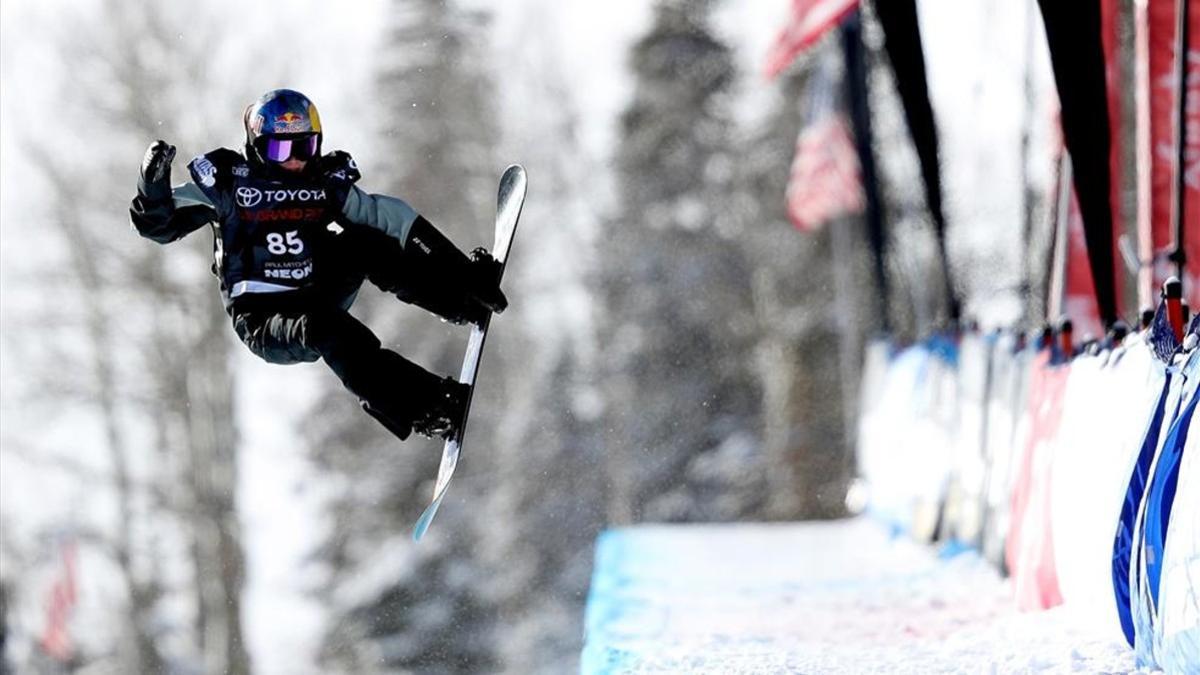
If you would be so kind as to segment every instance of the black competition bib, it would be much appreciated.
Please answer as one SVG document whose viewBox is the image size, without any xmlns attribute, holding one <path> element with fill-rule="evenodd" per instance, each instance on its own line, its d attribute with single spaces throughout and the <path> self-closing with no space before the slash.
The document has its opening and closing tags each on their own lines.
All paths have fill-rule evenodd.
<svg viewBox="0 0 1200 675">
<path fill-rule="evenodd" d="M 283 180 L 261 176 L 237 153 L 217 151 L 197 158 L 189 165 L 194 181 L 217 203 L 220 217 L 217 262 L 224 288 L 231 298 L 250 293 L 270 293 L 291 291 L 307 287 L 314 283 L 318 272 L 314 247 L 319 246 L 322 230 L 340 215 L 350 181 L 332 179 L 324 172 Z"/>
<path fill-rule="evenodd" d="M 234 180 L 234 214 L 229 223 L 235 225 L 226 240 L 227 268 L 233 268 L 232 262 L 235 257 L 240 263 L 235 279 L 228 275 L 227 283 L 233 297 L 245 292 L 267 292 L 307 287 L 314 275 L 314 235 L 337 217 L 329 208 L 327 191 L 320 185 L 289 184 L 260 180 L 248 175 Z"/>
</svg>

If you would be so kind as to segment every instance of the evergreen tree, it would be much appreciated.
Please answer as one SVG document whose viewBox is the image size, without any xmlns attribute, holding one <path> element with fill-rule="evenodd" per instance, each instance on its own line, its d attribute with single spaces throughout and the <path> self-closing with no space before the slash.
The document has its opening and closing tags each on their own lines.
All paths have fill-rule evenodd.
<svg viewBox="0 0 1200 675">
<path fill-rule="evenodd" d="M 582 146 L 577 131 L 579 115 L 554 37 L 529 41 L 522 36 L 504 49 L 506 72 L 500 96 L 505 104 L 505 157 L 526 165 L 532 183 L 505 283 L 514 304 L 496 323 L 488 346 L 486 388 L 503 391 L 503 401 L 495 403 L 504 416 L 494 435 L 469 441 L 497 458 L 489 501 L 471 500 L 484 527 L 476 553 L 487 567 L 479 591 L 495 601 L 498 618 L 495 637 L 498 658 L 506 673 L 562 673 L 576 670 L 582 641 L 584 606 L 590 579 L 593 543 L 603 524 L 603 481 L 596 479 L 605 449 L 598 434 L 595 371 L 597 348 L 589 281 L 599 256 L 593 255 L 604 172 Z M 556 21 L 553 7 L 530 6 L 521 23 Z"/>
<path fill-rule="evenodd" d="M 604 340 L 607 391 L 606 432 L 612 441 L 608 454 L 609 518 L 611 522 L 733 518 L 753 508 L 750 480 L 755 450 L 757 391 L 751 368 L 754 322 L 749 310 L 751 267 L 736 243 L 740 233 L 726 197 L 732 182 L 730 95 L 735 76 L 730 50 L 710 32 L 710 0 L 664 0 L 657 5 L 651 31 L 634 45 L 631 64 L 635 81 L 633 100 L 622 116 L 617 166 L 620 209 L 605 231 L 601 285 L 605 301 Z"/>
<path fill-rule="evenodd" d="M 814 233 L 795 232 L 785 211 L 785 194 L 795 150 L 795 140 L 810 114 L 811 87 L 841 87 L 839 73 L 812 76 L 817 69 L 829 70 L 831 58 L 836 63 L 840 46 L 833 40 L 820 46 L 815 56 L 794 66 L 778 85 L 778 93 L 760 127 L 749 137 L 739 172 L 739 215 L 749 222 L 741 242 L 746 255 L 756 261 L 753 299 L 758 338 L 757 375 L 761 389 L 764 453 L 770 466 L 765 516 L 787 519 L 842 516 L 852 457 L 846 422 L 846 406 L 857 390 L 857 369 L 846 367 L 842 349 L 853 364 L 859 359 L 867 296 L 846 280 L 869 279 L 862 216 L 839 217 Z M 840 236 L 847 241 L 835 251 L 834 239 Z"/>
<path fill-rule="evenodd" d="M 442 444 L 414 438 L 402 444 L 363 414 L 353 399 L 333 380 L 309 421 L 315 459 L 350 486 L 330 503 L 333 526 L 318 555 L 329 564 L 330 575 L 322 590 L 332 615 L 322 652 L 324 665 L 346 671 L 479 672 L 493 667 L 490 613 L 476 590 L 483 575 L 475 567 L 473 518 L 456 503 L 444 504 L 431 537 L 415 548 L 409 539 L 412 524 L 430 499 Z M 487 18 L 441 0 L 395 1 L 377 88 L 387 113 L 370 122 L 381 125 L 379 164 L 363 167 L 365 188 L 405 199 L 464 250 L 491 243 L 496 187 L 494 101 L 480 49 Z M 355 308 L 389 346 L 436 373 L 456 376 L 467 329 L 444 324 L 421 309 L 402 309 L 396 298 L 365 288 Z M 480 499 L 487 491 L 487 456 L 470 456 L 479 473 L 459 471 L 454 491 Z M 472 430 L 486 436 L 495 424 L 486 414 L 472 414 Z M 362 588 L 362 578 L 372 578 L 371 586 Z"/>
</svg>

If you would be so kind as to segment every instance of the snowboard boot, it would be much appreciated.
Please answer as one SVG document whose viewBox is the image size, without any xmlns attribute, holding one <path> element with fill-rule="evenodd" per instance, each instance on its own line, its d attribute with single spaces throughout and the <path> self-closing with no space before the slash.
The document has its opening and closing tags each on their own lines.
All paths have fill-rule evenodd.
<svg viewBox="0 0 1200 675">
<path fill-rule="evenodd" d="M 486 248 L 479 247 L 471 251 L 467 277 L 469 293 L 477 303 L 491 312 L 499 313 L 504 311 L 508 304 L 507 299 L 499 287 L 499 282 L 502 266 L 500 262 L 496 260 Z"/>
<path fill-rule="evenodd" d="M 470 387 L 451 378 L 442 378 L 438 384 L 434 392 L 422 410 L 418 412 L 412 423 L 412 429 L 418 433 L 431 438 L 439 437 L 449 440 L 457 434 L 462 423 Z"/>
<path fill-rule="evenodd" d="M 401 440 L 405 440 L 411 433 L 414 420 L 424 401 L 429 398 L 441 382 L 440 378 L 392 351 L 379 348 L 377 343 L 373 352 L 365 347 L 359 351 L 350 351 L 333 360 L 328 353 L 326 357 L 347 388 L 358 396 L 363 409 Z"/>
<path fill-rule="evenodd" d="M 413 427 L 412 421 L 398 414 L 394 413 L 390 414 L 382 409 L 365 400 L 361 400 L 360 404 L 363 410 L 376 420 L 402 441 L 406 440 L 411 434 Z"/>
</svg>

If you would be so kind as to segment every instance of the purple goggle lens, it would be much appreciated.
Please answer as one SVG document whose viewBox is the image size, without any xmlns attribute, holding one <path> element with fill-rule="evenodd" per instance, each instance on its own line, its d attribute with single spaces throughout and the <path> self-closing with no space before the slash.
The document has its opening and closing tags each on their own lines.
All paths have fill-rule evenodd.
<svg viewBox="0 0 1200 675">
<path fill-rule="evenodd" d="M 265 136 L 259 139 L 260 150 L 265 158 L 270 161 L 282 163 L 291 158 L 299 160 L 307 160 L 316 155 L 319 140 L 316 134 L 307 136 L 295 138 L 282 138 Z"/>
</svg>

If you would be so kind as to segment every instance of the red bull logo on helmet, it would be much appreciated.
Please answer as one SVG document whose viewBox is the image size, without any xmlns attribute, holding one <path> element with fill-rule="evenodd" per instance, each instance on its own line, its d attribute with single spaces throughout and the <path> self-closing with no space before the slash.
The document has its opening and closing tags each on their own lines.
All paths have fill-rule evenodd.
<svg viewBox="0 0 1200 675">
<path fill-rule="evenodd" d="M 299 113 L 289 111 L 281 114 L 275 118 L 273 126 L 274 133 L 298 133 L 310 131 L 307 118 Z"/>
<path fill-rule="evenodd" d="M 303 133 L 320 131 L 320 123 L 315 108 L 310 103 L 306 114 L 293 111 L 285 111 L 274 118 L 272 132 L 277 133 Z"/>
</svg>

